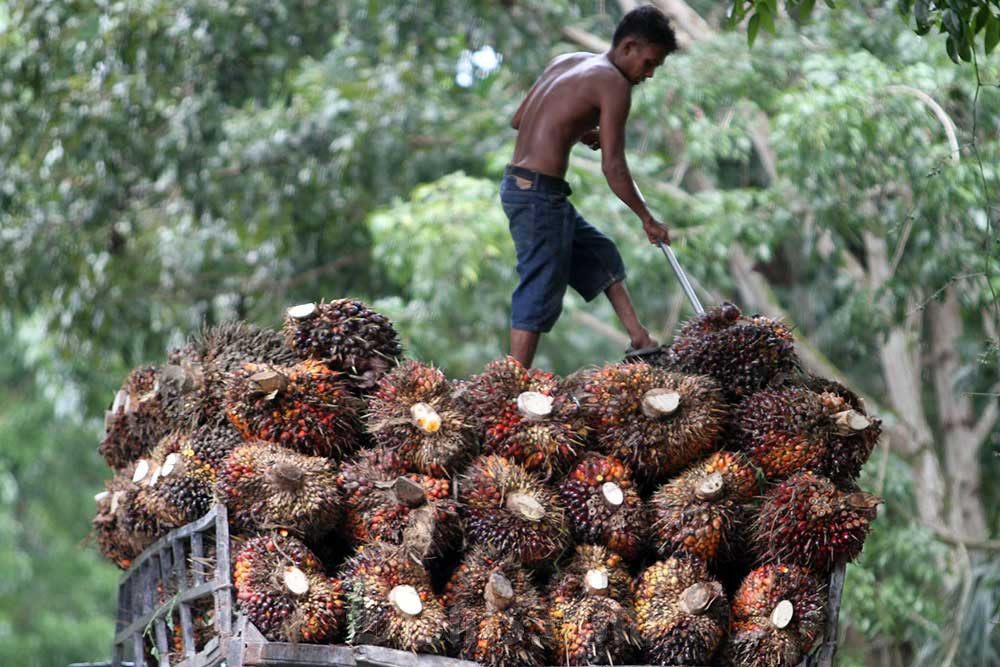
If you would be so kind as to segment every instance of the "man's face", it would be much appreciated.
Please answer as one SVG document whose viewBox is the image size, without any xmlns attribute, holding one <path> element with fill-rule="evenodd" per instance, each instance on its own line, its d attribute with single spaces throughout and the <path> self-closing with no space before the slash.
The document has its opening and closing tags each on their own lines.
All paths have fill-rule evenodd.
<svg viewBox="0 0 1000 667">
<path fill-rule="evenodd" d="M 656 69 L 663 64 L 667 54 L 664 47 L 632 38 L 627 38 L 623 44 L 623 65 L 622 69 L 632 85 L 638 85 L 647 79 L 652 77 Z"/>
</svg>

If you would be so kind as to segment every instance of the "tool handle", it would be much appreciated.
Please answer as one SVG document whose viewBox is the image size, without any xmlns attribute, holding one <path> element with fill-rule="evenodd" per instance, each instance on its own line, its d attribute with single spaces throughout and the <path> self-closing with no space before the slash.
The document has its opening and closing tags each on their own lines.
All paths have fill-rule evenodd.
<svg viewBox="0 0 1000 667">
<path fill-rule="evenodd" d="M 692 306 L 696 314 L 701 315 L 705 313 L 705 309 L 703 307 L 678 260 L 672 248 L 663 242 L 659 242 L 659 246 L 668 260 L 684 292 Z"/>
</svg>

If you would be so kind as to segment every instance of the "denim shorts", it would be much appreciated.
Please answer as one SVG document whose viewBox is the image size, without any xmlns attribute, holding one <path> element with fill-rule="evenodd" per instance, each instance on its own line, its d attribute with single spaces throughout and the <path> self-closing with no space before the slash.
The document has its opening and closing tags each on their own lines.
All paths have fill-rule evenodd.
<svg viewBox="0 0 1000 667">
<path fill-rule="evenodd" d="M 549 332 L 559 316 L 567 284 L 579 293 L 584 300 L 590 301 L 616 282 L 624 280 L 625 270 L 621 255 L 612 240 L 589 224 L 575 209 L 568 199 L 572 191 L 564 180 L 509 166 L 501 183 L 500 196 L 516 251 L 517 261 L 516 268 L 520 281 L 512 296 L 512 328 L 537 332 Z"/>
</svg>

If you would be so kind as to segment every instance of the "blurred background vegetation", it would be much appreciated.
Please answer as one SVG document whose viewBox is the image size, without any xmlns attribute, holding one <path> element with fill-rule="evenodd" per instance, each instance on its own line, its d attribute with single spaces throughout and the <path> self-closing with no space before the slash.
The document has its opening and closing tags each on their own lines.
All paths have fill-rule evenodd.
<svg viewBox="0 0 1000 667">
<path fill-rule="evenodd" d="M 288 304 L 351 295 L 365 299 L 393 318 L 412 356 L 437 363 L 452 377 L 464 377 L 505 352 L 514 261 L 496 185 L 515 138 L 508 119 L 549 58 L 563 51 L 603 49 L 620 15 L 635 0 L 420 0 L 175 0 L 0 2 L 0 471 L 0 665 L 59 665 L 109 656 L 117 574 L 87 542 L 94 495 L 109 473 L 96 452 L 104 410 L 130 367 L 157 361 L 201 326 L 236 317 L 275 327 Z M 672 226 L 677 251 L 707 303 L 732 300 L 748 311 L 783 317 L 794 325 L 807 366 L 850 383 L 886 421 L 886 436 L 868 466 L 862 484 L 888 500 L 859 561 L 848 567 L 840 665 L 1000 665 L 1000 436 L 998 430 L 1000 55 L 988 55 L 1000 34 L 997 2 L 856 2 L 832 9 L 814 2 L 658 0 L 674 19 L 684 48 L 635 93 L 629 132 L 629 163 L 652 208 Z M 598 154 L 580 146 L 568 174 L 578 209 L 617 240 L 626 258 L 631 290 L 641 315 L 664 342 L 690 313 L 663 258 L 646 243 L 639 224 L 603 183 Z M 619 358 L 626 341 L 606 303 L 584 304 L 573 294 L 554 333 L 543 339 L 537 364 L 561 373 Z"/>
</svg>

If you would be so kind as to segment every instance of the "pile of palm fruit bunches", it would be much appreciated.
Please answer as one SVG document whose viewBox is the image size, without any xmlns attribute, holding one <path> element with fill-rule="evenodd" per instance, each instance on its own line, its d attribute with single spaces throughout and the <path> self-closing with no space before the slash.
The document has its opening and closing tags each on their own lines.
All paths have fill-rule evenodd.
<svg viewBox="0 0 1000 667">
<path fill-rule="evenodd" d="M 724 304 L 683 324 L 673 342 L 645 361 L 582 369 L 566 378 L 524 367 L 511 357 L 490 362 L 479 375 L 452 381 L 431 364 L 405 358 L 392 322 L 355 299 L 289 307 L 280 332 L 236 322 L 209 328 L 158 366 L 137 368 L 127 378 L 108 411 L 100 452 L 116 473 L 98 498 L 93 532 L 103 554 L 122 568 L 165 532 L 198 518 L 220 500 L 229 510 L 237 607 L 270 641 L 375 644 L 421 653 L 451 655 L 487 665 L 610 664 L 793 666 L 821 642 L 826 620 L 827 581 L 834 565 L 857 557 L 881 500 L 854 483 L 880 435 L 880 423 L 848 387 L 801 371 L 787 326 Z"/>
</svg>

